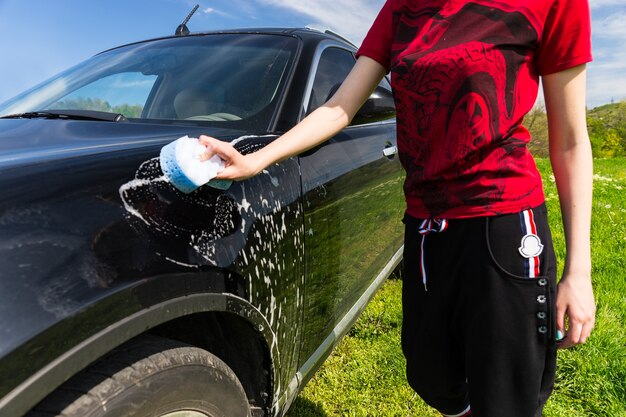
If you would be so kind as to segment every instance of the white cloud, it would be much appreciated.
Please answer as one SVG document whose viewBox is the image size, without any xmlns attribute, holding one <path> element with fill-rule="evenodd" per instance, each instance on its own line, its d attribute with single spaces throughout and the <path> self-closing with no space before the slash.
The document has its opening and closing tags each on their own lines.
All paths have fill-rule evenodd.
<svg viewBox="0 0 626 417">
<path fill-rule="evenodd" d="M 216 15 L 224 17 L 231 17 L 231 15 L 221 10 L 219 10 L 213 7 L 206 7 L 202 6 L 204 7 L 200 10 L 203 15 Z"/>
<path fill-rule="evenodd" d="M 616 78 L 613 76 L 620 73 L 617 72 L 612 72 L 613 75 L 603 76 L 599 75 L 589 79 L 587 86 L 587 100 L 586 100 L 588 107 L 592 108 L 614 101 L 621 101 L 626 100 L 626 81 L 621 78 Z"/>
<path fill-rule="evenodd" d="M 623 6 L 624 4 L 624 0 L 590 0 L 590 7 L 593 9 L 598 9 L 603 7 L 618 6 Z"/>
<path fill-rule="evenodd" d="M 593 19 L 593 34 L 597 37 L 618 40 L 626 40 L 626 26 L 624 23 L 626 19 L 626 10 L 621 12 L 613 13 L 604 18 Z"/>
<path fill-rule="evenodd" d="M 592 7 L 600 8 L 605 7 L 594 14 L 594 18 L 592 24 L 594 61 L 588 65 L 588 74 L 587 103 L 591 108 L 609 102 L 613 99 L 617 101 L 626 99 L 626 49 L 616 46 L 626 44 L 626 27 L 624 23 L 626 16 L 626 10 L 613 10 L 609 7 L 623 2 L 623 0 L 591 0 Z"/>
<path fill-rule="evenodd" d="M 291 10 L 314 19 L 312 25 L 330 29 L 349 39 L 357 45 L 361 43 L 373 21 L 384 3 L 384 0 L 318 0 L 314 1 L 306 0 L 261 0 L 261 3 Z"/>
<path fill-rule="evenodd" d="M 587 102 L 590 107 L 595 107 L 599 105 L 608 103 L 613 99 L 617 101 L 626 99 L 626 50 L 619 48 L 609 47 L 616 44 L 610 41 L 607 47 L 594 49 L 594 61 L 588 65 Z"/>
</svg>

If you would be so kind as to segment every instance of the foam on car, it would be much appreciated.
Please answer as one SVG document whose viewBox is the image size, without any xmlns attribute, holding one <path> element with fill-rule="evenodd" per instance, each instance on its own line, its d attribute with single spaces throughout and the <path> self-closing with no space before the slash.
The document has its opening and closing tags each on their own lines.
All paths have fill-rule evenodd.
<svg viewBox="0 0 626 417">
<path fill-rule="evenodd" d="M 244 195 L 235 201 L 230 191 L 215 191 L 217 181 L 224 181 L 230 185 L 231 181 L 211 179 L 208 184 L 212 187 L 203 187 L 196 185 L 208 180 L 210 174 L 194 172 L 201 167 L 190 168 L 176 161 L 176 155 L 184 154 L 186 159 L 204 153 L 205 147 L 196 139 L 185 136 L 163 147 L 160 156 L 143 162 L 136 171 L 135 178 L 120 187 L 119 193 L 131 225 L 151 241 L 157 254 L 174 263 L 191 267 L 202 265 L 220 266 L 220 260 L 227 265 L 232 262 L 238 251 L 231 251 L 227 245 L 217 245 L 217 241 L 239 232 L 245 233 L 246 223 L 241 216 L 262 216 L 273 210 L 272 199 L 268 200 L 261 194 L 254 207 L 262 208 L 262 212 L 255 212 Z M 247 154 L 263 148 L 276 135 L 245 135 L 229 142 L 242 154 Z M 273 176 L 270 180 L 273 186 L 279 186 Z M 238 242 L 246 242 L 242 237 L 232 237 Z M 182 146 L 177 151 L 176 146 Z"/>
</svg>

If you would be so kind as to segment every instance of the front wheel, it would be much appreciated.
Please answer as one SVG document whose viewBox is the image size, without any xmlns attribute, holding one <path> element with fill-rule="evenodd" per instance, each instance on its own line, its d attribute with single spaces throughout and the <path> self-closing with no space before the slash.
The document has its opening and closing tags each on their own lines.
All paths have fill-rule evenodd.
<svg viewBox="0 0 626 417">
<path fill-rule="evenodd" d="M 72 378 L 40 403 L 27 417 L 44 416 L 76 417 L 250 417 L 250 409 L 244 389 L 233 371 L 221 360 L 207 351 L 172 340 L 148 335 L 137 338 L 118 348 L 86 370 Z"/>
</svg>

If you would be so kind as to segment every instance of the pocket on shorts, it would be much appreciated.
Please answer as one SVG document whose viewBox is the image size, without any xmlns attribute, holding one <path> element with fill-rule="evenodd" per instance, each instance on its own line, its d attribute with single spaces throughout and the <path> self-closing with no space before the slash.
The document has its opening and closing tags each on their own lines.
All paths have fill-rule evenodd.
<svg viewBox="0 0 626 417">
<path fill-rule="evenodd" d="M 547 219 L 547 210 L 543 205 L 536 208 L 519 213 L 488 217 L 486 221 L 486 240 L 491 261 L 500 273 L 500 289 L 511 289 L 517 297 L 516 301 L 522 304 L 521 310 L 534 315 L 530 322 L 534 327 L 538 342 L 543 345 L 554 344 L 555 322 L 556 261 Z"/>
<path fill-rule="evenodd" d="M 491 259 L 499 269 L 512 278 L 534 280 L 552 275 L 553 263 L 553 253 L 552 242 L 547 220 L 547 213 L 544 205 L 535 208 L 526 210 L 519 213 L 488 217 L 486 235 L 489 252 Z"/>
</svg>

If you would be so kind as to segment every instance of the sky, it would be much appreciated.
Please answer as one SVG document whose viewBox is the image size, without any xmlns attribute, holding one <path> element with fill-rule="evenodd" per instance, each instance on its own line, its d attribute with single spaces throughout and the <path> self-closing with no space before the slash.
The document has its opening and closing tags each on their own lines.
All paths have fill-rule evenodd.
<svg viewBox="0 0 626 417">
<path fill-rule="evenodd" d="M 187 25 L 192 31 L 249 27 L 288 26 L 308 26 L 336 31 L 359 45 L 385 0 L 122 0 L 0 0 L 0 103 L 101 51 L 127 43 L 172 34 L 196 3 L 200 8 Z M 588 65 L 587 107 L 591 108 L 614 101 L 626 100 L 626 0 L 590 0 L 592 15 L 594 61 Z"/>
</svg>

